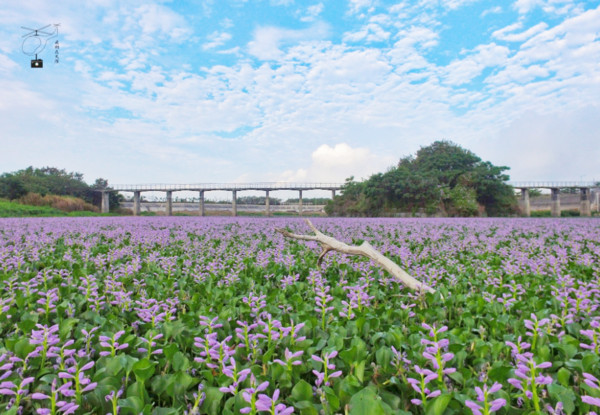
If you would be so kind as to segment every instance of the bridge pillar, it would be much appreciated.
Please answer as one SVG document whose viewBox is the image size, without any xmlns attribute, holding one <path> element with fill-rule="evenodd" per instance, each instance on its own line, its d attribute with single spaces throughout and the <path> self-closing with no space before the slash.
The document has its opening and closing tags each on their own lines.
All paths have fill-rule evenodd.
<svg viewBox="0 0 600 415">
<path fill-rule="evenodd" d="M 134 192 L 133 209 L 133 215 L 135 216 L 139 216 L 140 214 L 141 209 L 140 208 L 140 197 L 141 193 L 140 191 L 136 191 Z"/>
<path fill-rule="evenodd" d="M 265 207 L 266 216 L 269 217 L 270 215 L 270 201 L 269 190 L 265 190 L 266 194 L 265 203 L 266 209 Z"/>
<path fill-rule="evenodd" d="M 166 202 L 166 215 L 168 216 L 172 216 L 173 213 L 172 208 L 172 191 L 167 191 L 166 194 L 167 201 Z"/>
<path fill-rule="evenodd" d="M 551 216 L 554 217 L 560 217 L 561 215 L 560 198 L 559 194 L 561 189 L 557 188 L 551 188 Z"/>
<path fill-rule="evenodd" d="M 204 191 L 202 190 L 200 191 L 199 192 L 199 215 L 201 216 L 205 216 L 205 210 Z"/>
<path fill-rule="evenodd" d="M 583 188 L 580 188 L 580 216 L 591 216 L 590 192 L 590 188 L 585 187 L 581 187 Z"/>
<path fill-rule="evenodd" d="M 302 194 L 302 190 L 299 190 L 299 216 L 303 216 L 303 207 Z"/>
<path fill-rule="evenodd" d="M 109 205 L 109 194 L 111 194 L 107 191 L 103 191 L 102 193 L 101 206 L 101 213 L 109 213 L 110 206 Z"/>
<path fill-rule="evenodd" d="M 232 216 L 237 216 L 237 192 L 236 190 L 232 190 Z"/>
<path fill-rule="evenodd" d="M 527 188 L 521 188 L 521 197 L 519 202 L 519 206 L 521 211 L 521 214 L 526 217 L 531 217 L 530 198 L 529 189 Z"/>
<path fill-rule="evenodd" d="M 334 188 L 332 191 L 332 199 L 335 199 L 336 194 L 336 190 Z"/>
</svg>

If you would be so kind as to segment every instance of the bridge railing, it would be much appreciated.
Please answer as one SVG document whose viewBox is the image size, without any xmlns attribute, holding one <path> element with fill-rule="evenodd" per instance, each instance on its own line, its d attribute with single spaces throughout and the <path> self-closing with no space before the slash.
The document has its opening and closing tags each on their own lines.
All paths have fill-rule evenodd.
<svg viewBox="0 0 600 415">
<path fill-rule="evenodd" d="M 314 189 L 339 190 L 343 184 L 337 183 L 300 183 L 278 182 L 257 182 L 255 183 L 208 183 L 186 184 L 166 184 L 162 183 L 150 184 L 119 184 L 111 185 L 110 188 L 113 191 L 174 191 L 229 190 L 309 190 Z"/>
<path fill-rule="evenodd" d="M 523 181 L 521 182 L 508 182 L 508 184 L 515 188 L 573 188 L 594 187 L 598 187 L 597 182 L 591 181 Z"/>
</svg>

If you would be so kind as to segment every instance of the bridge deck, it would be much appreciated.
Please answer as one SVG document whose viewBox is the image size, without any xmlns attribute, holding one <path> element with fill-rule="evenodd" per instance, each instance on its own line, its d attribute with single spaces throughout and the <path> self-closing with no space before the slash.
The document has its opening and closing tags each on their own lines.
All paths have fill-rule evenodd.
<svg viewBox="0 0 600 415">
<path fill-rule="evenodd" d="M 338 183 L 296 183 L 274 182 L 261 182 L 259 183 L 211 183 L 189 184 L 142 184 L 138 185 L 120 184 L 110 186 L 112 191 L 124 191 L 128 192 L 145 191 L 226 191 L 259 190 L 263 191 L 286 190 L 337 190 L 341 189 L 342 184 Z"/>
<path fill-rule="evenodd" d="M 515 188 L 545 188 L 549 189 L 556 188 L 585 188 L 598 187 L 597 182 L 571 181 L 531 181 L 529 182 L 508 182 L 508 184 Z"/>
</svg>

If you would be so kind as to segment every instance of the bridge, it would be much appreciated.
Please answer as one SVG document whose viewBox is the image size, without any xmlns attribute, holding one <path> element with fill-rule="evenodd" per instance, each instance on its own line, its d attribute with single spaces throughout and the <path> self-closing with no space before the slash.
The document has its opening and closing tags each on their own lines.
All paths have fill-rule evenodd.
<svg viewBox="0 0 600 415">
<path fill-rule="evenodd" d="M 265 192 L 265 212 L 268 217 L 270 213 L 270 192 L 281 190 L 299 191 L 299 213 L 302 217 L 302 201 L 303 191 L 314 190 L 331 190 L 332 198 L 336 197 L 336 192 L 342 188 L 343 184 L 339 183 L 300 183 L 278 182 L 258 182 L 256 183 L 211 183 L 189 184 L 121 184 L 113 185 L 106 189 L 101 190 L 102 194 L 101 211 L 106 214 L 109 210 L 109 192 L 133 192 L 133 212 L 137 217 L 140 213 L 141 192 L 166 192 L 166 214 L 170 216 L 173 214 L 172 201 L 172 192 L 183 191 L 195 191 L 199 193 L 199 201 L 198 208 L 200 217 L 206 215 L 204 193 L 210 191 L 232 191 L 232 215 L 237 217 L 237 192 L 252 190 Z M 560 189 L 578 189 L 580 196 L 580 216 L 591 216 L 591 204 L 590 197 L 592 188 L 598 187 L 597 182 L 586 182 L 534 181 L 532 182 L 508 182 L 514 189 L 519 189 L 521 193 L 519 203 L 522 214 L 528 218 L 531 214 L 531 209 L 529 193 L 530 189 L 551 189 L 551 215 L 559 218 L 561 213 L 560 202 Z M 600 212 L 600 192 L 595 192 L 595 206 Z"/>
<path fill-rule="evenodd" d="M 206 213 L 205 206 L 205 192 L 212 191 L 232 191 L 232 215 L 237 217 L 237 192 L 250 190 L 259 191 L 264 191 L 266 195 L 265 202 L 265 211 L 267 216 L 270 216 L 270 192 L 274 191 L 285 190 L 298 191 L 299 195 L 299 214 L 302 215 L 302 203 L 303 191 L 314 190 L 330 190 L 333 198 L 335 198 L 336 191 L 341 189 L 342 184 L 338 183 L 300 183 L 278 182 L 259 182 L 257 183 L 212 183 L 190 184 L 146 184 L 132 185 L 124 184 L 113 185 L 108 189 L 102 190 L 102 202 L 101 211 L 106 214 L 109 210 L 109 192 L 133 192 L 134 196 L 133 212 L 136 216 L 140 214 L 140 201 L 142 192 L 154 192 L 158 191 L 166 193 L 166 215 L 171 216 L 173 212 L 172 205 L 172 193 L 178 191 L 197 191 L 199 194 L 199 215 L 204 217 Z"/>
<path fill-rule="evenodd" d="M 581 216 L 591 216 L 591 203 L 590 199 L 591 189 L 598 186 L 597 182 L 575 182 L 547 181 L 538 181 L 536 182 L 508 182 L 514 189 L 520 189 L 521 195 L 520 194 L 519 206 L 522 214 L 528 218 L 531 214 L 530 196 L 529 193 L 530 189 L 550 189 L 551 193 L 551 216 L 556 217 L 561 217 L 560 196 L 561 189 L 578 189 L 580 196 L 580 206 L 579 210 Z M 596 191 L 595 196 L 596 199 L 595 204 L 597 210 L 600 210 L 600 193 Z"/>
</svg>

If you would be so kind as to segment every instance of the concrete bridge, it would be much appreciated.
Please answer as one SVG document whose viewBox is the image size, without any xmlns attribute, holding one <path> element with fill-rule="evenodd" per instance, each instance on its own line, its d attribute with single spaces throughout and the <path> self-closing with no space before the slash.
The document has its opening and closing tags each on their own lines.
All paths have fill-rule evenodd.
<svg viewBox="0 0 600 415">
<path fill-rule="evenodd" d="M 205 216 L 206 212 L 204 198 L 205 192 L 212 191 L 232 191 L 232 215 L 237 217 L 237 192 L 250 190 L 259 191 L 264 191 L 266 196 L 265 212 L 268 217 L 271 213 L 270 204 L 270 192 L 281 190 L 298 191 L 299 195 L 298 213 L 302 215 L 302 201 L 303 191 L 314 190 L 330 190 L 333 199 L 342 186 L 340 183 L 297 183 L 275 182 L 264 182 L 260 183 L 220 183 L 198 184 L 154 184 L 132 185 L 112 185 L 110 189 L 102 190 L 102 202 L 101 211 L 106 214 L 109 210 L 109 192 L 133 192 L 133 215 L 140 215 L 141 192 L 166 192 L 166 214 L 170 216 L 173 214 L 172 194 L 178 191 L 196 191 L 200 194 L 198 208 L 200 216 Z M 523 215 L 528 217 L 532 214 L 529 193 L 530 189 L 550 189 L 551 195 L 551 215 L 559 218 L 561 214 L 560 199 L 560 189 L 578 189 L 580 196 L 580 216 L 591 216 L 591 189 L 599 186 L 594 182 L 539 182 L 509 182 L 508 184 L 521 192 L 519 203 Z M 600 211 L 600 192 L 596 191 L 594 206 Z"/>
<path fill-rule="evenodd" d="M 342 184 L 338 183 L 296 183 L 274 182 L 264 182 L 262 183 L 220 183 L 198 184 L 155 184 L 133 185 L 112 185 L 110 189 L 102 190 L 102 202 L 101 211 L 106 214 L 109 210 L 109 192 L 133 192 L 133 212 L 136 216 L 140 214 L 140 201 L 142 192 L 156 192 L 158 191 L 166 193 L 166 213 L 169 217 L 173 214 L 172 193 L 178 191 L 197 191 L 199 194 L 199 203 L 198 208 L 200 216 L 205 216 L 206 212 L 204 198 L 205 192 L 212 191 L 232 191 L 232 215 L 237 217 L 237 192 L 250 190 L 259 191 L 264 191 L 266 195 L 265 212 L 268 217 L 271 213 L 270 204 L 270 191 L 287 190 L 298 191 L 299 195 L 298 211 L 300 216 L 303 214 L 302 201 L 303 191 L 314 190 L 330 190 L 333 198 L 335 197 L 336 191 L 341 189 Z"/>
<path fill-rule="evenodd" d="M 554 217 L 561 217 L 560 194 L 560 189 L 578 189 L 580 197 L 580 205 L 579 210 L 581 216 L 591 216 L 591 189 L 599 186 L 594 182 L 508 182 L 514 189 L 520 189 L 521 193 L 519 204 L 522 214 L 528 218 L 531 214 L 531 210 L 530 197 L 529 193 L 530 189 L 549 189 L 551 193 L 551 215 Z M 600 192 L 596 191 L 594 204 L 600 212 Z"/>
</svg>

